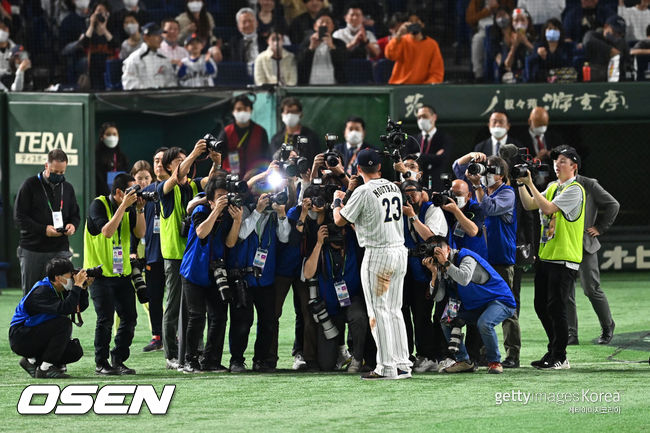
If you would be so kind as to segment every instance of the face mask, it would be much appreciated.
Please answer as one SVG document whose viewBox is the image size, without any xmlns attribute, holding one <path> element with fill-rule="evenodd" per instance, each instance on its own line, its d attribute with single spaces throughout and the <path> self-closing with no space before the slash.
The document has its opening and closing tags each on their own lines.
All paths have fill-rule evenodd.
<svg viewBox="0 0 650 433">
<path fill-rule="evenodd" d="M 606 39 L 611 42 L 614 42 L 618 40 L 617 36 L 612 32 L 610 32 L 605 35 L 605 37 Z"/>
<path fill-rule="evenodd" d="M 63 286 L 66 291 L 71 291 L 73 287 L 74 283 L 72 278 L 68 278 L 66 283 Z"/>
<path fill-rule="evenodd" d="M 560 31 L 556 29 L 547 29 L 545 32 L 545 36 L 548 42 L 555 42 L 559 41 L 560 37 Z"/>
<path fill-rule="evenodd" d="M 495 175 L 490 173 L 486 175 L 487 181 L 487 186 L 489 187 L 493 186 L 496 182 Z"/>
<path fill-rule="evenodd" d="M 296 126 L 300 123 L 300 114 L 290 113 L 285 113 L 287 114 L 282 114 L 282 120 L 284 124 L 288 127 L 292 128 Z"/>
<path fill-rule="evenodd" d="M 432 127 L 432 123 L 430 119 L 426 118 L 422 118 L 417 120 L 417 124 L 419 129 L 422 131 L 428 132 Z"/>
<path fill-rule="evenodd" d="M 351 131 L 346 134 L 346 140 L 350 145 L 355 146 L 359 145 L 363 140 L 363 136 L 361 132 L 359 131 Z"/>
<path fill-rule="evenodd" d="M 88 9 L 90 1 L 91 0 L 75 0 L 75 7 L 80 10 L 87 9 Z"/>
<path fill-rule="evenodd" d="M 65 178 L 63 174 L 51 173 L 48 179 L 52 184 L 57 185 L 65 181 Z"/>
<path fill-rule="evenodd" d="M 110 136 L 104 137 L 103 141 L 106 146 L 111 149 L 115 148 L 118 144 L 119 140 L 118 136 L 112 135 Z"/>
<path fill-rule="evenodd" d="M 138 30 L 139 29 L 139 25 L 136 23 L 129 23 L 124 26 L 124 28 L 125 32 L 129 35 L 134 35 Z"/>
<path fill-rule="evenodd" d="M 350 32 L 355 33 L 360 30 L 361 26 L 353 26 L 349 24 L 346 25 L 346 26 Z"/>
<path fill-rule="evenodd" d="M 126 8 L 132 8 L 138 5 L 138 0 L 123 0 L 123 2 Z"/>
<path fill-rule="evenodd" d="M 526 30 L 527 26 L 525 23 L 517 23 L 513 25 L 514 29 L 518 31 L 525 30 Z"/>
<path fill-rule="evenodd" d="M 456 201 L 457 205 L 459 208 L 463 208 L 466 204 L 466 197 L 462 196 L 458 196 L 460 197 L 456 197 Z"/>
<path fill-rule="evenodd" d="M 8 41 L 9 37 L 9 33 L 3 30 L 0 30 L 0 43 L 4 43 Z"/>
<path fill-rule="evenodd" d="M 318 217 L 318 212 L 311 210 L 309 210 L 308 213 L 309 218 L 313 220 L 316 220 Z"/>
<path fill-rule="evenodd" d="M 496 19 L 496 23 L 499 28 L 504 29 L 508 27 L 510 23 L 510 19 L 507 17 L 501 17 Z"/>
<path fill-rule="evenodd" d="M 247 111 L 236 111 L 238 112 L 233 112 L 233 115 L 237 123 L 242 124 L 248 123 L 251 117 L 251 112 Z"/>
<path fill-rule="evenodd" d="M 199 1 L 191 1 L 187 3 L 187 6 L 190 11 L 190 12 L 195 13 L 200 12 L 203 6 L 203 2 Z"/>
<path fill-rule="evenodd" d="M 505 128 L 501 127 L 490 127 L 490 132 L 493 137 L 498 140 L 502 138 L 507 134 L 507 130 Z"/>
<path fill-rule="evenodd" d="M 544 135 L 547 129 L 547 126 L 540 126 L 538 127 L 531 128 L 533 135 L 538 136 Z"/>
</svg>

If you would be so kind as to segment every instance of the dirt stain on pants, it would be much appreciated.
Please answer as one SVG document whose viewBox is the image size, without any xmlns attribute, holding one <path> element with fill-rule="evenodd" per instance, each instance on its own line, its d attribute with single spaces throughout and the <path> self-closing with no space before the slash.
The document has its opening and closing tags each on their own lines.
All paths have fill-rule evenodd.
<svg viewBox="0 0 650 433">
<path fill-rule="evenodd" d="M 383 274 L 378 274 L 377 277 L 376 292 L 376 296 L 380 297 L 386 293 L 388 291 L 392 274 L 385 273 Z"/>
</svg>

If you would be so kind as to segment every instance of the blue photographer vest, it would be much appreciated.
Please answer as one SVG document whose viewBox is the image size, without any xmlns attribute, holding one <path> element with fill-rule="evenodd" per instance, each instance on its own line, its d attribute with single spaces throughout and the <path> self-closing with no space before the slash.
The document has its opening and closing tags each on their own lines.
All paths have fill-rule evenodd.
<svg viewBox="0 0 650 433">
<path fill-rule="evenodd" d="M 516 308 L 516 302 L 508 285 L 489 263 L 479 255 L 467 249 L 462 249 L 458 254 L 455 261 L 457 266 L 467 256 L 471 256 L 489 273 L 490 277 L 488 281 L 481 285 L 471 282 L 464 287 L 457 283 L 458 294 L 462 303 L 462 307 L 466 310 L 473 310 L 483 307 L 488 303 L 494 301 L 499 301 L 513 308 Z"/>
<path fill-rule="evenodd" d="M 321 253 L 323 258 L 324 267 L 321 268 L 318 274 L 319 290 L 321 298 L 325 301 L 328 313 L 333 316 L 338 314 L 341 308 L 338 299 L 334 283 L 336 281 L 344 280 L 350 297 L 359 296 L 361 292 L 360 268 L 358 263 L 357 252 L 358 245 L 356 240 L 356 236 L 352 230 L 348 229 L 346 233 L 346 241 L 343 271 L 338 275 L 333 274 L 333 269 L 329 246 L 324 246 Z"/>
<path fill-rule="evenodd" d="M 486 260 L 488 257 L 488 252 L 486 243 L 484 226 L 478 227 L 479 231 L 477 235 L 472 237 L 465 233 L 461 235 L 454 234 L 459 225 L 459 223 L 452 217 L 450 221 L 448 233 L 448 244 L 454 249 L 459 250 L 466 248 L 477 253 Z M 468 211 L 464 212 L 465 216 L 471 220 L 473 220 L 473 216 L 469 209 L 478 208 L 479 206 L 478 202 L 471 198 L 466 205 Z"/>
<path fill-rule="evenodd" d="M 516 206 L 513 207 L 512 223 L 505 222 L 502 215 L 494 216 L 489 216 L 485 218 L 485 224 L 488 242 L 488 262 L 494 265 L 510 265 L 515 264 L 516 254 L 517 222 L 517 216 Z M 514 191 L 513 187 L 503 184 L 489 197 L 493 197 L 503 189 L 509 189 Z"/>
<path fill-rule="evenodd" d="M 56 294 L 56 290 L 53 286 L 48 277 L 46 277 L 35 284 L 29 292 L 21 300 L 15 310 L 14 316 L 12 318 L 10 326 L 21 324 L 28 327 L 33 327 L 41 324 L 49 320 L 55 319 L 60 316 L 55 314 L 43 313 L 31 316 L 25 309 L 25 303 L 28 298 L 35 289 L 40 286 L 49 286 Z"/>
<path fill-rule="evenodd" d="M 268 254 L 262 274 L 260 278 L 255 278 L 253 274 L 248 274 L 246 278 L 249 287 L 263 287 L 272 285 L 275 279 L 278 244 L 278 239 L 276 229 L 278 223 L 276 215 L 272 214 L 267 221 L 261 235 L 255 230 L 247 237 L 247 259 L 246 266 L 252 267 L 258 246 L 263 249 L 267 250 Z"/>
</svg>

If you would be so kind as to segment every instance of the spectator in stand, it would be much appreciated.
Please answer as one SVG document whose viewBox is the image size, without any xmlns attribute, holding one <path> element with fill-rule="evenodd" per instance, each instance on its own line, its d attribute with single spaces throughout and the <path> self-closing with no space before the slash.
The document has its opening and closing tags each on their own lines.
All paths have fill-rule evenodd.
<svg viewBox="0 0 650 433">
<path fill-rule="evenodd" d="M 10 49 L 11 56 L 8 62 L 8 70 L 3 69 L 0 73 L 0 91 L 4 90 L 19 91 L 29 91 L 33 89 L 33 75 L 31 69 L 31 62 L 27 53 L 22 45 L 15 45 Z M 0 61 L 4 61 L 4 54 L 0 48 Z M 0 33 L 0 40 L 2 35 Z"/>
<path fill-rule="evenodd" d="M 634 7 L 625 7 L 624 0 L 619 0 L 618 13 L 625 21 L 627 25 L 626 30 L 626 41 L 644 40 L 646 29 L 650 23 L 650 0 L 640 0 Z"/>
<path fill-rule="evenodd" d="M 213 33 L 215 27 L 215 23 L 211 14 L 207 10 L 204 0 L 187 0 L 185 11 L 176 17 L 176 21 L 180 24 L 180 40 L 184 41 L 193 34 L 197 34 L 205 46 L 210 46 L 217 42 L 216 36 Z"/>
<path fill-rule="evenodd" d="M 567 39 L 574 42 L 578 43 L 578 49 L 583 45 L 581 43 L 586 33 L 591 30 L 595 31 L 603 27 L 608 17 L 616 13 L 604 3 L 599 4 L 599 0 L 581 0 L 580 7 L 575 7 L 567 10 L 563 22 Z"/>
<path fill-rule="evenodd" d="M 346 43 L 339 39 L 332 38 L 332 33 L 334 29 L 334 22 L 329 12 L 323 10 L 314 24 L 314 31 L 311 36 L 303 41 L 298 52 L 298 66 L 299 84 L 304 85 L 332 85 L 345 83 L 344 63 L 347 57 Z"/>
<path fill-rule="evenodd" d="M 572 66 L 573 51 L 573 45 L 565 41 L 564 32 L 561 21 L 556 18 L 551 18 L 546 23 L 542 31 L 541 41 L 536 44 L 533 52 L 527 60 L 529 65 L 528 74 L 525 81 L 532 82 L 546 82 L 549 78 L 549 71 L 555 69 L 568 67 Z"/>
<path fill-rule="evenodd" d="M 122 82 L 124 90 L 155 88 L 168 88 L 177 86 L 177 79 L 170 60 L 162 54 L 158 52 L 162 39 L 162 31 L 158 25 L 152 22 L 143 26 L 144 43 L 139 49 L 135 51 L 124 61 L 123 68 Z"/>
<path fill-rule="evenodd" d="M 437 42 L 423 34 L 424 23 L 416 16 L 412 16 L 411 21 L 402 24 L 395 36 L 388 44 L 385 51 L 386 59 L 396 61 L 388 84 L 430 84 L 441 83 L 444 78 L 444 62 Z"/>
<path fill-rule="evenodd" d="M 283 48 L 282 43 L 284 37 L 281 33 L 273 31 L 269 36 L 267 41 L 268 47 L 265 51 L 261 52 L 255 60 L 254 75 L 255 84 L 259 86 L 266 84 L 276 84 L 288 86 L 295 86 L 297 83 L 297 76 L 296 61 L 294 55 Z"/>
<path fill-rule="evenodd" d="M 174 19 L 166 19 L 162 21 L 163 35 L 163 40 L 160 47 L 159 52 L 169 58 L 175 69 L 181 66 L 181 60 L 189 56 L 189 54 L 182 44 L 183 43 L 179 43 L 180 27 L 179 23 Z"/>
<path fill-rule="evenodd" d="M 118 174 L 126 172 L 130 169 L 128 159 L 119 146 L 119 133 L 115 123 L 111 122 L 104 122 L 99 129 L 99 138 L 96 145 L 95 156 L 96 190 L 96 195 L 107 195 L 110 193 L 113 180 Z"/>
<path fill-rule="evenodd" d="M 304 4 L 306 8 L 305 12 L 295 18 L 292 22 L 289 30 L 289 34 L 292 44 L 301 44 L 311 33 L 315 23 L 320 13 L 324 8 L 324 0 L 304 0 Z"/>
<path fill-rule="evenodd" d="M 87 30 L 81 37 L 80 41 L 82 47 L 86 50 L 88 61 L 88 73 L 90 80 L 90 87 L 94 90 L 105 90 L 104 74 L 106 67 L 106 60 L 115 56 L 118 46 L 118 41 L 108 29 L 107 25 L 110 14 L 107 3 L 103 0 L 101 0 L 94 5 Z"/>
<path fill-rule="evenodd" d="M 272 31 L 277 31 L 285 35 L 288 35 L 289 31 L 289 27 L 285 21 L 284 14 L 280 5 L 276 8 L 275 0 L 259 0 L 257 17 L 258 25 L 257 31 L 264 39 L 268 39 Z M 285 36 L 287 39 L 286 44 L 288 45 L 289 41 L 287 36 Z"/>
<path fill-rule="evenodd" d="M 119 59 L 125 60 L 128 56 L 142 45 L 143 41 L 141 36 L 139 23 L 135 13 L 129 13 L 124 16 L 123 27 L 124 31 L 128 36 L 122 43 L 119 55 Z"/>
<path fill-rule="evenodd" d="M 524 9 L 529 12 L 534 25 L 541 25 L 553 18 L 560 19 L 565 8 L 566 0 L 546 0 L 542 1 L 538 0 L 518 0 L 517 7 Z"/>
<path fill-rule="evenodd" d="M 16 45 L 13 40 L 10 39 L 11 28 L 10 27 L 11 23 L 9 19 L 3 17 L 0 21 L 0 75 L 4 75 L 10 72 L 10 59 L 12 56 L 12 50 Z"/>
<path fill-rule="evenodd" d="M 650 25 L 648 25 L 646 29 L 646 38 L 637 42 L 634 46 L 630 51 L 630 55 L 650 55 Z"/>
<path fill-rule="evenodd" d="M 133 15 L 136 19 L 138 23 L 148 23 L 151 19 L 150 14 L 139 6 L 138 0 L 123 0 L 123 4 L 120 9 L 114 8 L 115 12 L 113 13 L 108 21 L 108 28 L 119 43 L 125 40 L 131 35 L 126 30 L 123 25 L 126 15 Z"/>
<path fill-rule="evenodd" d="M 257 29 L 258 25 L 255 13 L 252 8 L 241 8 L 236 15 L 237 26 L 239 34 L 233 37 L 230 42 L 230 52 L 228 58 L 229 61 L 243 62 L 247 63 L 249 67 L 249 75 L 252 76 L 252 70 L 255 60 L 259 54 L 267 48 L 267 41 L 257 33 Z"/>
<path fill-rule="evenodd" d="M 626 24 L 623 18 L 617 15 L 612 15 L 606 21 L 602 32 L 590 31 L 586 33 L 583 42 L 585 53 L 585 60 L 591 65 L 591 81 L 625 81 L 627 78 L 627 72 L 632 69 L 629 46 L 625 40 Z"/>
<path fill-rule="evenodd" d="M 286 21 L 290 24 L 299 16 L 304 13 L 308 11 L 307 4 L 306 6 L 307 0 L 281 0 L 280 2 L 283 7 Z M 328 0 L 324 0 L 323 7 L 324 9 L 329 11 L 332 8 Z"/>
<path fill-rule="evenodd" d="M 486 28 L 494 23 L 496 11 L 500 6 L 509 11 L 513 9 L 515 5 L 515 0 L 471 0 L 466 10 L 466 23 L 477 31 L 472 37 L 471 48 L 471 52 L 472 70 L 476 81 L 483 81 L 485 72 L 484 69 L 485 56 L 484 41 L 486 37 Z"/>
<path fill-rule="evenodd" d="M 363 23 L 364 15 L 360 5 L 356 4 L 351 4 L 347 7 L 345 17 L 346 27 L 335 31 L 332 36 L 336 39 L 340 39 L 345 43 L 349 58 L 373 58 L 378 56 L 380 52 L 376 37 L 373 32 L 366 30 Z"/>
<path fill-rule="evenodd" d="M 189 53 L 188 57 L 184 58 L 178 72 L 179 83 L 183 87 L 209 87 L 214 86 L 214 78 L 217 72 L 216 65 L 209 52 L 204 55 L 200 54 L 204 48 L 202 40 L 195 35 L 191 35 L 185 43 L 186 48 Z"/>
<path fill-rule="evenodd" d="M 78 41 L 80 35 L 87 29 L 86 18 L 88 16 L 90 0 L 74 0 L 74 9 L 69 12 L 61 22 L 59 29 L 59 37 L 60 45 L 63 47 L 72 42 Z"/>
<path fill-rule="evenodd" d="M 495 81 L 510 83 L 523 82 L 526 57 L 533 51 L 535 39 L 536 39 L 534 29 L 529 15 L 525 10 L 518 8 L 512 12 L 512 20 L 505 20 L 505 16 L 502 9 L 498 10 L 495 16 L 495 24 L 499 27 L 490 39 L 488 59 L 494 59 L 495 75 Z"/>
<path fill-rule="evenodd" d="M 370 60 L 375 61 L 385 57 L 385 49 L 387 45 L 390 41 L 395 35 L 403 23 L 408 21 L 408 18 L 405 13 L 400 12 L 396 12 L 390 19 L 388 24 L 389 26 L 389 35 L 379 39 L 377 42 L 380 48 L 380 55 Z"/>
</svg>

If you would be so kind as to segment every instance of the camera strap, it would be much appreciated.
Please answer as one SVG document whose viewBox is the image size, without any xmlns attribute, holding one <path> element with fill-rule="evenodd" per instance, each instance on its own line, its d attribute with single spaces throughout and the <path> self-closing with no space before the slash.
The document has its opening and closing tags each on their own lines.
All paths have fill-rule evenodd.
<svg viewBox="0 0 650 433">
<path fill-rule="evenodd" d="M 80 327 L 84 324 L 81 314 L 79 305 L 77 305 L 76 310 L 76 312 L 71 314 L 71 322 L 75 325 L 79 327 Z"/>
</svg>

